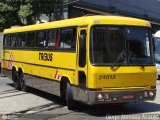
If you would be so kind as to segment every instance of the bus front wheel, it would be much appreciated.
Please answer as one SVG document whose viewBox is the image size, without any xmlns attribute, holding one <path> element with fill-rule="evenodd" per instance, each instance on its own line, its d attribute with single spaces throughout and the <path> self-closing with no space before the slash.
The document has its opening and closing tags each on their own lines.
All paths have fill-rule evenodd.
<svg viewBox="0 0 160 120">
<path fill-rule="evenodd" d="M 67 105 L 69 110 L 73 110 L 76 109 L 75 102 L 73 98 L 73 94 L 72 87 L 68 81 L 67 83 L 66 95 L 66 99 Z"/>
</svg>

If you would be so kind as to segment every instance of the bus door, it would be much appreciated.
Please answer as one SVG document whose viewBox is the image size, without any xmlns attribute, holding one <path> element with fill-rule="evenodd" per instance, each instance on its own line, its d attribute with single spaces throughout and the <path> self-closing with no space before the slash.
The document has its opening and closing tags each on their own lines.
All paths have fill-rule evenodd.
<svg viewBox="0 0 160 120">
<path fill-rule="evenodd" d="M 80 29 L 79 27 L 78 34 L 78 50 L 77 69 L 78 85 L 81 90 L 82 91 L 78 93 L 79 98 L 80 100 L 82 99 L 86 101 L 87 103 L 88 99 L 86 98 L 89 98 L 85 95 L 87 95 L 85 92 L 85 90 L 87 86 L 87 60 L 86 62 L 87 58 L 86 60 L 87 52 L 86 48 L 87 44 L 87 28 L 85 27 L 81 27 Z"/>
</svg>

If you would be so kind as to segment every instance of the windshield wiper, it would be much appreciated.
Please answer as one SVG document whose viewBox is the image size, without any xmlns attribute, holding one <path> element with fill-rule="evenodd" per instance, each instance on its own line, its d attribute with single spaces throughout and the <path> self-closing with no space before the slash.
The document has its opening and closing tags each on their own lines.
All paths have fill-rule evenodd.
<svg viewBox="0 0 160 120">
<path fill-rule="evenodd" d="M 132 62 L 130 61 L 134 62 L 135 66 L 137 62 L 143 69 L 145 65 L 143 63 L 144 56 L 140 56 L 143 58 L 137 58 L 137 55 L 132 52 L 129 52 L 129 54 L 127 57 L 127 51 L 126 50 L 122 50 L 119 54 L 115 61 L 113 62 L 112 67 L 114 67 L 120 60 L 122 65 L 123 62 L 123 64 L 127 64 L 127 60 L 129 64 L 130 63 Z"/>
<path fill-rule="evenodd" d="M 143 63 L 143 59 L 147 57 L 148 56 L 140 56 L 139 54 L 139 56 L 134 53 L 135 52 L 130 52 L 129 55 L 129 62 L 130 64 L 132 60 L 136 66 L 136 64 L 137 62 L 139 66 L 140 65 L 143 69 L 145 65 Z"/>
<path fill-rule="evenodd" d="M 114 68 L 115 64 L 116 64 L 120 61 L 123 61 L 123 63 L 127 63 L 128 62 L 124 59 L 127 57 L 127 53 L 126 50 L 122 50 L 119 54 L 115 61 L 114 60 L 113 66 Z"/>
</svg>

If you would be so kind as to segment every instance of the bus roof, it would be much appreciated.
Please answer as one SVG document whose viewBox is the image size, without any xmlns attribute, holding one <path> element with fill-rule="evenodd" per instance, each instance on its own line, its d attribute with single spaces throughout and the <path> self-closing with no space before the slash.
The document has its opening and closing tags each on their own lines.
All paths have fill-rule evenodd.
<svg viewBox="0 0 160 120">
<path fill-rule="evenodd" d="M 90 25 L 90 26 L 98 24 L 104 24 L 117 25 L 121 25 L 138 26 L 142 26 L 151 27 L 150 23 L 147 21 L 139 19 L 127 17 L 117 16 L 107 16 L 98 15 L 94 16 L 84 16 L 82 17 L 69 19 L 57 21 L 45 23 L 33 25 L 26 26 L 20 27 L 13 27 L 9 29 L 5 29 L 3 33 L 3 34 L 12 33 L 21 32 L 30 31 L 46 29 L 57 28 L 73 26 L 85 26 Z"/>
<path fill-rule="evenodd" d="M 160 30 L 158 30 L 154 35 L 154 37 L 160 37 Z"/>
</svg>

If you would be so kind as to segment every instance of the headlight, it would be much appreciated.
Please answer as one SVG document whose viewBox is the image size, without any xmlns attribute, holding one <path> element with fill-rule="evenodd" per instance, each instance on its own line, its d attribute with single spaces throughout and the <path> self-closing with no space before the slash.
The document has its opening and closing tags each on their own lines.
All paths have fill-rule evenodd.
<svg viewBox="0 0 160 120">
<path fill-rule="evenodd" d="M 100 92 L 97 96 L 98 101 L 99 100 L 102 100 L 103 98 L 102 94 Z"/>
<path fill-rule="evenodd" d="M 154 94 L 151 90 L 149 93 L 150 98 L 151 97 L 155 96 L 154 95 Z"/>
</svg>

